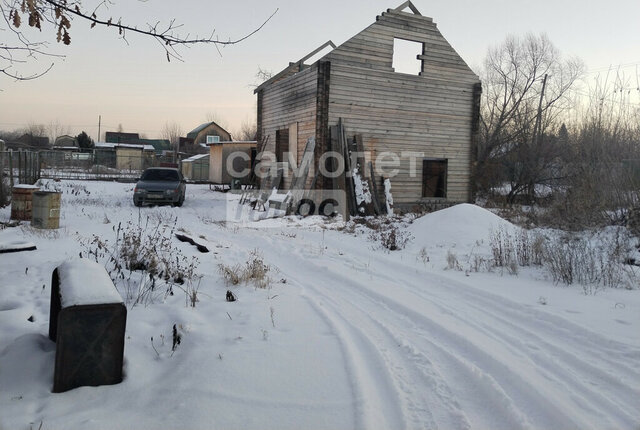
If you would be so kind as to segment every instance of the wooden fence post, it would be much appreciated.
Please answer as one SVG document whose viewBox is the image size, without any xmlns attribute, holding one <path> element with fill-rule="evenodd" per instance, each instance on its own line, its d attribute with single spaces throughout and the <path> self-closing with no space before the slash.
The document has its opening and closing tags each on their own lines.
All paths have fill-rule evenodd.
<svg viewBox="0 0 640 430">
<path fill-rule="evenodd" d="M 10 185 L 12 189 L 14 185 L 13 165 L 13 153 L 14 152 L 10 151 L 8 157 L 9 163 L 10 181 Z"/>
</svg>

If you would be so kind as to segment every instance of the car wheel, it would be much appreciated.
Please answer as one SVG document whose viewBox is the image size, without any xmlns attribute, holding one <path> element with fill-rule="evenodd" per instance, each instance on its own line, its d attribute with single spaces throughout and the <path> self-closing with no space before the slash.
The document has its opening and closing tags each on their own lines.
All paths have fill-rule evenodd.
<svg viewBox="0 0 640 430">
<path fill-rule="evenodd" d="M 183 197 L 185 196 L 181 197 L 175 205 L 175 206 L 180 207 L 183 205 L 185 198 Z"/>
<path fill-rule="evenodd" d="M 135 199 L 133 200 L 134 206 L 139 207 L 143 206 L 142 205 L 142 201 L 137 199 Z"/>
</svg>

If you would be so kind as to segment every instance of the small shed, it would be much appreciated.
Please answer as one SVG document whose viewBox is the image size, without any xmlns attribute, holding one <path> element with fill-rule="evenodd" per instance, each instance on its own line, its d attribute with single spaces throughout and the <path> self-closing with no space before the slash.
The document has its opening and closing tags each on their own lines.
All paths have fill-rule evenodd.
<svg viewBox="0 0 640 430">
<path fill-rule="evenodd" d="M 209 181 L 209 170 L 210 162 L 209 164 L 210 154 L 198 154 L 183 160 L 181 168 L 183 176 L 188 180 L 193 181 Z"/>
<path fill-rule="evenodd" d="M 242 184 L 248 184 L 250 179 L 251 168 L 256 157 L 257 141 L 223 141 L 217 143 L 209 144 L 209 181 L 216 184 L 230 184 L 233 179 L 240 179 Z"/>
<path fill-rule="evenodd" d="M 116 169 L 134 171 L 143 170 L 154 165 L 155 153 L 155 148 L 151 145 L 122 144 L 106 143 L 99 142 L 95 144 L 96 153 L 98 151 L 106 154 L 111 151 L 115 152 Z M 104 154 L 101 158 L 105 158 Z"/>
</svg>

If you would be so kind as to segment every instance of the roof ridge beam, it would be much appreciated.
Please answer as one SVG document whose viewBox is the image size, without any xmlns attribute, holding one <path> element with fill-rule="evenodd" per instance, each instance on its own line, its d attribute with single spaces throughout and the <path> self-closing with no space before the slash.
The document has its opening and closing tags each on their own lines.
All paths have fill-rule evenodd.
<svg viewBox="0 0 640 430">
<path fill-rule="evenodd" d="M 409 7 L 412 12 L 417 15 L 422 16 L 418 9 L 413 4 L 410 0 L 407 0 L 399 6 L 393 10 L 400 12 L 404 10 L 405 8 Z"/>
</svg>

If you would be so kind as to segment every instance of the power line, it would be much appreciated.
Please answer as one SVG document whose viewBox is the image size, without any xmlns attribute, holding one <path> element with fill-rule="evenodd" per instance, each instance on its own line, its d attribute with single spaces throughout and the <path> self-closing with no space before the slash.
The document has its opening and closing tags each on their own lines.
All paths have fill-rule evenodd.
<svg viewBox="0 0 640 430">
<path fill-rule="evenodd" d="M 30 125 L 36 124 L 40 125 L 39 123 L 27 122 L 20 123 L 0 122 L 0 127 L 6 127 L 11 126 L 26 127 Z M 68 127 L 75 128 L 97 128 L 97 124 L 59 124 L 64 128 Z M 153 133 L 162 134 L 161 130 L 153 129 L 147 129 L 137 128 L 131 127 L 133 128 L 129 128 L 130 132 L 136 132 Z M 102 127 L 106 129 L 116 129 L 120 127 L 120 124 L 116 125 L 103 123 Z M 49 124 L 45 123 L 41 124 L 47 128 Z"/>
<path fill-rule="evenodd" d="M 587 74 L 594 74 L 602 72 L 610 71 L 614 71 L 619 69 L 628 68 L 640 65 L 640 61 L 636 61 L 638 62 L 622 63 L 616 65 L 602 66 L 590 69 L 584 72 Z"/>
</svg>

